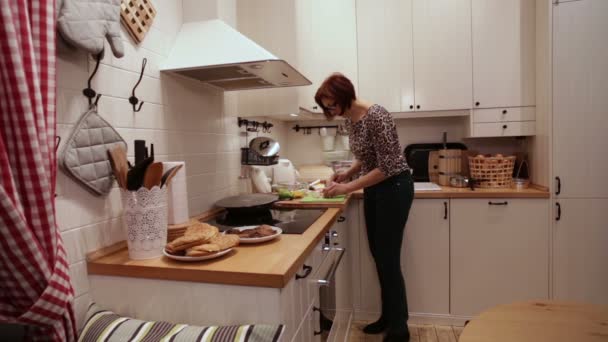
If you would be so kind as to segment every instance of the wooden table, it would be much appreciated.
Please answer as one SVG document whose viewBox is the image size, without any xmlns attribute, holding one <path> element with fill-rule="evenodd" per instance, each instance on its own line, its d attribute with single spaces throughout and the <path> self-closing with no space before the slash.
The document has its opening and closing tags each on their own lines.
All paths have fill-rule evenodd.
<svg viewBox="0 0 608 342">
<path fill-rule="evenodd" d="M 484 312 L 470 322 L 463 330 L 459 342 L 516 342 L 591 342 L 608 341 L 608 307 L 563 302 L 545 301 L 532 301 L 498 306 Z"/>
</svg>

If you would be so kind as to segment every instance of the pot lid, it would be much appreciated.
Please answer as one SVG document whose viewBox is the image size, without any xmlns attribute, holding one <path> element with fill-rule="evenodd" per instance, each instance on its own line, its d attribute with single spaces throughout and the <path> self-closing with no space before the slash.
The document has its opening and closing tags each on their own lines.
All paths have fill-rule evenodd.
<svg viewBox="0 0 608 342">
<path fill-rule="evenodd" d="M 220 200 L 215 203 L 216 207 L 227 208 L 244 208 L 257 206 L 269 204 L 274 202 L 278 200 L 278 195 L 270 194 L 247 194 L 243 195 L 240 195 L 228 197 Z"/>
</svg>

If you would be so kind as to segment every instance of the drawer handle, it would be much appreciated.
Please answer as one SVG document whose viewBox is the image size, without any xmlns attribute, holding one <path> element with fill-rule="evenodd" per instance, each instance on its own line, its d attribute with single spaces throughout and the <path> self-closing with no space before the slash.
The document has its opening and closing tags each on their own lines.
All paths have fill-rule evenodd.
<svg viewBox="0 0 608 342">
<path fill-rule="evenodd" d="M 504 206 L 508 205 L 508 202 L 507 201 L 501 202 L 495 202 L 489 201 L 488 203 L 489 205 Z"/>
<path fill-rule="evenodd" d="M 506 129 L 508 126 L 506 124 L 501 127 L 504 129 Z"/>
<path fill-rule="evenodd" d="M 475 105 L 475 106 L 479 106 L 480 104 L 480 102 L 476 102 Z"/>
<path fill-rule="evenodd" d="M 312 271 L 312 266 L 306 265 L 304 263 L 303 267 L 304 273 L 303 275 L 300 275 L 296 273 L 296 279 L 302 279 L 308 277 Z"/>
<path fill-rule="evenodd" d="M 340 216 L 337 220 L 337 222 L 343 222 L 347 219 L 343 216 Z"/>
<path fill-rule="evenodd" d="M 507 110 L 506 109 L 502 111 L 503 116 L 505 114 L 507 114 Z"/>
</svg>

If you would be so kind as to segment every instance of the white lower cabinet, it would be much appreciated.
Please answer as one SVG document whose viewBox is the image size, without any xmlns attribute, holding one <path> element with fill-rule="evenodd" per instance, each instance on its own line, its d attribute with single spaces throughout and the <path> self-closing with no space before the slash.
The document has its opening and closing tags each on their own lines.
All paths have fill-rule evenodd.
<svg viewBox="0 0 608 342">
<path fill-rule="evenodd" d="M 429 314 L 449 314 L 449 239 L 450 235 L 449 214 L 449 199 L 416 199 L 412 206 L 406 227 L 405 236 L 401 253 L 401 263 L 406 285 L 406 291 L 409 311 L 413 313 Z"/>
<path fill-rule="evenodd" d="M 606 265 L 608 257 L 608 199 L 560 199 L 555 201 L 555 219 L 560 218 L 553 223 L 553 298 L 558 300 L 584 302 L 602 305 L 608 305 L 608 269 Z"/>
<path fill-rule="evenodd" d="M 549 256 L 549 201 L 544 199 L 452 199 L 450 210 L 451 217 L 450 224 L 451 233 L 450 242 L 450 310 L 452 315 L 473 316 L 496 305 L 510 303 L 517 301 L 548 298 Z"/>
<path fill-rule="evenodd" d="M 405 234 L 401 254 L 401 263 L 406 285 L 409 313 L 438 314 L 449 314 L 449 215 L 449 199 L 416 199 L 413 203 L 405 230 Z M 354 272 L 359 275 L 360 286 L 359 299 L 355 298 L 356 308 L 356 319 L 375 319 L 381 311 L 380 289 L 375 265 L 367 243 L 367 236 L 362 204 L 360 205 L 359 226 L 360 256 L 359 270 Z"/>
</svg>

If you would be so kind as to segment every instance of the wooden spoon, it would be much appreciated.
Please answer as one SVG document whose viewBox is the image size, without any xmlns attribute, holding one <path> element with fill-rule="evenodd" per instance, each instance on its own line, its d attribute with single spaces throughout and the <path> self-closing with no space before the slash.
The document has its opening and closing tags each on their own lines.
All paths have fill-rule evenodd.
<svg viewBox="0 0 608 342">
<path fill-rule="evenodd" d="M 171 180 L 177 173 L 182 167 L 183 165 L 180 164 L 180 165 L 175 166 L 166 171 L 164 175 L 162 176 L 161 187 L 164 186 L 168 186 Z"/>
<path fill-rule="evenodd" d="M 127 161 L 126 152 L 123 147 L 119 145 L 120 146 L 116 146 L 110 150 L 108 150 L 109 159 L 114 172 L 115 177 L 117 180 L 117 182 L 121 188 L 126 189 L 126 176 L 128 169 Z"/>
<path fill-rule="evenodd" d="M 144 179 L 143 185 L 148 189 L 152 189 L 152 187 L 156 186 L 161 184 L 161 180 L 163 175 L 163 166 L 161 161 L 153 163 L 146 169 Z"/>
</svg>

